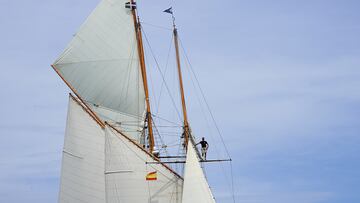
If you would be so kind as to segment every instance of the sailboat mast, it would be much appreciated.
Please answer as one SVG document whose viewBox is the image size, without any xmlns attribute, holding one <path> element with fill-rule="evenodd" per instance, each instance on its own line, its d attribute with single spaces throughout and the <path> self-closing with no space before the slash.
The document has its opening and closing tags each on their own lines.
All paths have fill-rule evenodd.
<svg viewBox="0 0 360 203">
<path fill-rule="evenodd" d="M 146 116 L 148 131 L 149 150 L 151 154 L 152 153 L 155 145 L 153 132 L 152 125 L 153 121 L 152 120 L 151 108 L 150 106 L 149 93 L 147 79 L 146 68 L 144 56 L 144 51 L 142 39 L 141 25 L 135 9 L 136 5 L 134 0 L 130 1 L 132 10 L 131 8 L 134 24 L 137 42 L 138 48 L 138 55 L 139 53 L 141 71 L 143 82 L 145 94 L 146 104 Z"/>
<path fill-rule="evenodd" d="M 181 67 L 180 58 L 179 47 L 178 38 L 178 34 L 177 29 L 175 23 L 175 19 L 173 15 L 173 26 L 174 42 L 175 46 L 176 56 L 177 65 L 179 82 L 181 98 L 182 108 L 183 112 L 184 126 L 184 145 L 186 148 L 190 137 L 190 130 L 187 116 L 187 112 L 185 98 L 183 83 Z"/>
</svg>

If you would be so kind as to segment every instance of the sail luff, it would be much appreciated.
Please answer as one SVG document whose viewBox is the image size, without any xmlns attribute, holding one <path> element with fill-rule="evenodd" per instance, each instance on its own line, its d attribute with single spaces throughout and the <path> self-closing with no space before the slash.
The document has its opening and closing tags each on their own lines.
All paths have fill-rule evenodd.
<svg viewBox="0 0 360 203">
<path fill-rule="evenodd" d="M 86 110 L 93 119 L 103 128 L 105 127 L 105 124 L 92 109 L 88 106 L 86 102 L 84 102 L 77 92 L 75 88 L 72 87 L 70 83 L 68 83 L 65 79 L 58 71 L 55 66 L 56 65 L 51 65 L 51 66 L 58 75 L 63 81 L 71 90 L 77 97 L 81 102 L 81 104 L 76 100 L 74 96 L 70 93 L 70 97 L 74 99 L 74 101 L 78 102 L 78 104 L 86 107 Z"/>
<path fill-rule="evenodd" d="M 87 202 L 92 203 L 101 202 L 105 202 L 104 159 L 104 131 L 99 123 L 94 118 L 91 114 L 76 98 L 69 96 L 69 102 L 63 154 L 61 174 L 61 178 L 59 198 L 59 202 Z"/>
</svg>

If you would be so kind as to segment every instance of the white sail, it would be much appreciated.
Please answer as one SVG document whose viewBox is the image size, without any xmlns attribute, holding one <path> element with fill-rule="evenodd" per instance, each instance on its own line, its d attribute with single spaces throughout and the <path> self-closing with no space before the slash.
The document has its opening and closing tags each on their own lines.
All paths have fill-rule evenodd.
<svg viewBox="0 0 360 203">
<path fill-rule="evenodd" d="M 59 202 L 89 202 L 87 203 L 105 202 L 105 190 L 104 167 L 105 160 L 104 153 L 104 131 L 92 117 L 72 98 L 70 98 L 68 109 L 68 113 L 67 120 L 61 173 L 61 180 Z"/>
<path fill-rule="evenodd" d="M 135 139 L 139 138 L 136 134 L 140 131 L 143 124 L 145 108 L 145 101 L 144 90 L 141 73 L 139 65 L 139 59 L 133 19 L 130 9 L 125 8 L 125 3 L 130 0 L 102 0 L 95 10 L 87 19 L 63 53 L 55 62 L 53 66 L 60 75 L 82 99 L 89 103 L 89 105 L 103 120 L 116 122 L 126 126 L 133 134 Z"/>
<path fill-rule="evenodd" d="M 197 155 L 195 149 L 194 145 L 190 142 L 189 143 L 185 167 L 184 176 L 183 195 L 182 197 L 183 203 L 214 203 L 215 201 L 202 169 Z"/>
<path fill-rule="evenodd" d="M 146 152 L 140 147 L 136 145 L 127 138 L 107 126 L 106 125 L 105 132 L 106 137 L 105 146 L 106 162 L 105 166 L 106 194 L 107 203 L 116 203 L 120 202 L 129 203 L 170 203 L 181 202 L 182 186 L 183 180 L 173 172 L 161 164 L 146 164 L 146 162 L 154 162 L 155 160 Z M 152 172 L 157 172 L 157 180 L 146 180 L 146 176 Z"/>
</svg>

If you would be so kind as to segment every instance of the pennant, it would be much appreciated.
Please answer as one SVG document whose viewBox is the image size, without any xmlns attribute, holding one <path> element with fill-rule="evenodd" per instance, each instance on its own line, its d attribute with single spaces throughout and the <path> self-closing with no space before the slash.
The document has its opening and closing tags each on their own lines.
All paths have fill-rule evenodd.
<svg viewBox="0 0 360 203">
<path fill-rule="evenodd" d="M 148 181 L 152 181 L 157 180 L 157 172 L 155 171 L 156 172 L 151 172 L 146 175 L 146 180 Z"/>
<path fill-rule="evenodd" d="M 163 11 L 164 12 L 171 14 L 173 14 L 172 7 L 169 8 Z"/>
</svg>

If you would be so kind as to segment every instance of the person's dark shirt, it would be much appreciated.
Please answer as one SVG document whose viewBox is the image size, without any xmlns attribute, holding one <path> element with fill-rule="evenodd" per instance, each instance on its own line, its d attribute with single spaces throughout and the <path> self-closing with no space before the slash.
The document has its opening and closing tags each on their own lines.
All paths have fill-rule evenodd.
<svg viewBox="0 0 360 203">
<path fill-rule="evenodd" d="M 202 148 L 206 148 L 208 145 L 207 141 L 202 141 L 198 142 L 200 143 Z"/>
</svg>

